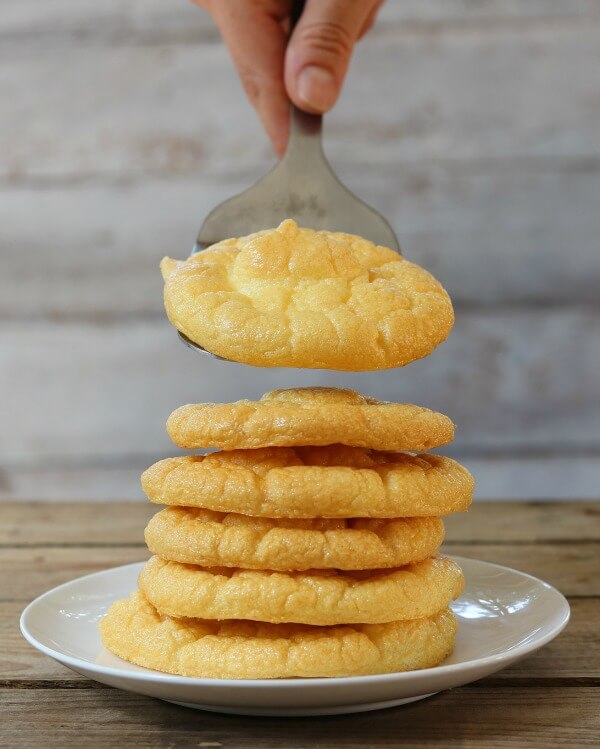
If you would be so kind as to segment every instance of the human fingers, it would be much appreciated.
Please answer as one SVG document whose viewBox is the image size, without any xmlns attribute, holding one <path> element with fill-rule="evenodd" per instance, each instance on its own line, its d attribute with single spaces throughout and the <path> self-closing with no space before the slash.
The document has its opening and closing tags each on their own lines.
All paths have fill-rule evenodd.
<svg viewBox="0 0 600 749">
<path fill-rule="evenodd" d="M 372 21 L 380 4 L 379 0 L 308 0 L 302 15 L 293 31 L 285 55 L 284 81 L 289 97 L 298 107 L 314 113 L 321 113 L 330 109 L 338 98 L 348 67 L 355 43 Z"/>
<path fill-rule="evenodd" d="M 256 110 L 276 152 L 281 155 L 286 148 L 289 125 L 289 101 L 283 80 L 283 70 L 287 38 L 282 23 L 289 12 L 290 3 L 277 0 L 219 0 L 213 3 L 206 0 L 196 0 L 211 13 L 229 50 L 248 98 Z"/>
</svg>

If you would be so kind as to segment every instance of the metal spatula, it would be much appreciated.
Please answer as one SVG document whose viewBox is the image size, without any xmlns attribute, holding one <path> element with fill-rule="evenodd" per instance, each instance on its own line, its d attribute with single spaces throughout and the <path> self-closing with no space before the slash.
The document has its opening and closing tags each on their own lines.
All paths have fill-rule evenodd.
<svg viewBox="0 0 600 749">
<path fill-rule="evenodd" d="M 300 226 L 320 230 L 341 231 L 362 236 L 378 244 L 400 251 L 399 245 L 393 230 L 383 216 L 359 199 L 339 180 L 324 155 L 321 136 L 323 117 L 306 113 L 292 105 L 289 141 L 286 152 L 277 165 L 254 185 L 238 195 L 223 202 L 210 212 L 201 227 L 192 254 L 200 252 L 216 242 L 231 237 L 242 236 L 279 225 L 285 218 L 293 218 Z M 215 356 L 180 333 L 184 343 L 195 350 Z M 299 18 L 304 3 L 295 3 L 293 22 Z"/>
</svg>

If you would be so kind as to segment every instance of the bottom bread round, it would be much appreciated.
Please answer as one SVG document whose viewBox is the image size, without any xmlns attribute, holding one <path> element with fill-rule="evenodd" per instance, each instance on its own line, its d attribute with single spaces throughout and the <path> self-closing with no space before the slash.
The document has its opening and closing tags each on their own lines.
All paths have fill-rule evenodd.
<svg viewBox="0 0 600 749">
<path fill-rule="evenodd" d="M 218 621 L 194 619 L 177 619 L 162 615 L 137 591 L 129 599 L 116 601 L 99 624 L 104 645 L 116 655 L 137 665 L 168 673 L 192 677 L 224 679 L 264 679 L 306 677 L 334 677 L 396 672 L 426 668 L 439 664 L 453 649 L 456 633 L 456 621 L 449 608 L 423 619 L 375 624 L 324 627 L 293 624 L 271 624 L 249 621 Z"/>
</svg>

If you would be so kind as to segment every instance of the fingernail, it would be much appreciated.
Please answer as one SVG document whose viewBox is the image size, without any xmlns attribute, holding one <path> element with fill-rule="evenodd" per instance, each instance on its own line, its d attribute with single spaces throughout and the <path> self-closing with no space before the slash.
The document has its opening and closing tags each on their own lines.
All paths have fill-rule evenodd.
<svg viewBox="0 0 600 749">
<path fill-rule="evenodd" d="M 337 90 L 335 78 L 332 73 L 323 68 L 312 65 L 309 65 L 301 70 L 298 77 L 297 88 L 298 95 L 301 100 L 312 108 L 322 112 L 327 110 L 333 106 L 337 97 Z"/>
</svg>

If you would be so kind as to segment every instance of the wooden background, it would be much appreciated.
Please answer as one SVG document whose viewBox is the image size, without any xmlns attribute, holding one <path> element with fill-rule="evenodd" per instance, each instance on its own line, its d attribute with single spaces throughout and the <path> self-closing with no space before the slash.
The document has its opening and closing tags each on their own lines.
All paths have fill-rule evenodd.
<svg viewBox="0 0 600 749">
<path fill-rule="evenodd" d="M 428 359 L 400 371 L 362 375 L 252 369 L 204 360 L 181 346 L 163 316 L 158 261 L 164 254 L 185 257 L 206 211 L 221 199 L 247 186 L 273 162 L 269 149 L 208 17 L 182 0 L 4 0 L 0 17 L 0 394 L 0 497 L 18 499 L 124 499 L 141 497 L 137 476 L 151 461 L 174 452 L 163 430 L 168 412 L 187 401 L 251 398 L 272 387 L 322 383 L 348 385 L 377 396 L 414 401 L 449 413 L 460 426 L 459 437 L 447 453 L 460 457 L 478 477 L 478 497 L 595 497 L 600 479 L 600 0 L 388 0 L 377 27 L 358 49 L 342 100 L 327 121 L 326 149 L 339 173 L 358 194 L 390 217 L 408 257 L 426 266 L 446 285 L 456 303 L 457 323 L 451 339 Z"/>
</svg>

